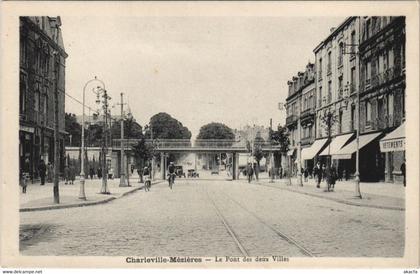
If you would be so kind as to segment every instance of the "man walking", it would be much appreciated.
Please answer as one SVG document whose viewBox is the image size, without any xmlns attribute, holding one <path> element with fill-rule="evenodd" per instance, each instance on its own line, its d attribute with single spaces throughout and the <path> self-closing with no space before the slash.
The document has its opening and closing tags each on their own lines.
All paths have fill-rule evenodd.
<svg viewBox="0 0 420 274">
<path fill-rule="evenodd" d="M 38 167 L 39 174 L 41 179 L 41 185 L 44 185 L 45 184 L 46 168 L 45 162 L 41 159 L 40 163 Z"/>
<path fill-rule="evenodd" d="M 405 188 L 406 186 L 406 168 L 405 159 L 404 161 L 401 165 L 400 169 L 403 177 L 403 184 Z"/>
<path fill-rule="evenodd" d="M 317 186 L 315 187 L 320 188 L 320 184 L 322 179 L 322 174 L 323 172 L 319 161 L 316 165 L 313 172 L 314 174 L 315 179 L 317 182 Z"/>
<path fill-rule="evenodd" d="M 248 182 L 251 183 L 254 171 L 253 170 L 252 164 L 250 163 L 249 162 L 246 170 L 246 171 L 248 179 Z"/>
</svg>

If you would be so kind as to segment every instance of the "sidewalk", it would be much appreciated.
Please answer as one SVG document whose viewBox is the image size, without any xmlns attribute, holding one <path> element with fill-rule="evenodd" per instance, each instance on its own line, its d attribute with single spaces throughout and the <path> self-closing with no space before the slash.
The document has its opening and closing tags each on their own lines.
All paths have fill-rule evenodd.
<svg viewBox="0 0 420 274">
<path fill-rule="evenodd" d="M 355 185 L 354 181 L 337 181 L 333 192 L 325 192 L 326 185 L 325 181 L 321 183 L 321 188 L 316 188 L 316 183 L 312 180 L 308 180 L 308 182 L 303 182 L 303 187 L 298 185 L 297 178 L 291 178 L 292 185 L 288 185 L 288 179 L 277 179 L 272 183 L 265 179 L 259 181 L 260 184 L 269 187 L 277 188 L 316 197 L 335 201 L 341 203 L 350 205 L 386 209 L 405 211 L 405 189 L 402 184 L 396 183 L 370 182 L 360 182 L 360 190 L 363 198 L 361 199 L 354 197 L 355 189 Z"/>
<path fill-rule="evenodd" d="M 119 187 L 119 178 L 113 179 L 108 179 L 108 190 L 111 194 L 100 194 L 101 187 L 102 183 L 102 179 L 85 179 L 85 190 L 86 200 L 82 200 L 78 199 L 80 188 L 80 182 L 78 178 L 74 181 L 74 185 L 65 185 L 64 181 L 60 181 L 59 185 L 60 203 L 56 205 L 53 201 L 53 183 L 45 183 L 45 185 L 40 185 L 40 183 L 28 184 L 26 194 L 20 193 L 20 212 L 56 209 L 94 205 L 105 203 L 124 196 L 143 188 L 144 184 L 140 184 L 138 176 L 134 177 L 130 177 L 130 187 Z M 161 180 L 156 180 L 151 184 L 155 184 L 161 182 Z"/>
</svg>

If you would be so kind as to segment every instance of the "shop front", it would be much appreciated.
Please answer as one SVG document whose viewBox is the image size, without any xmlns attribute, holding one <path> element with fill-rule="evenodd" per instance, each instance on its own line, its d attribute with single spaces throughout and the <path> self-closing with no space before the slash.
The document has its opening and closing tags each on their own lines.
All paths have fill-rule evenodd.
<svg viewBox="0 0 420 274">
<path fill-rule="evenodd" d="M 361 135 L 359 136 L 359 140 L 356 138 L 336 152 L 331 154 L 333 160 L 347 160 L 349 161 L 344 163 L 347 169 L 345 172 L 350 174 L 350 178 L 354 177 L 356 158 L 356 152 L 359 148 L 359 172 L 361 181 L 384 181 L 384 158 L 379 148 L 379 138 L 383 136 L 382 132 L 377 132 Z"/>
<path fill-rule="evenodd" d="M 380 140 L 380 148 L 381 152 L 385 154 L 385 178 L 387 182 L 403 181 L 401 169 L 402 164 L 405 160 L 405 123 L 404 123 L 388 134 Z"/>
</svg>

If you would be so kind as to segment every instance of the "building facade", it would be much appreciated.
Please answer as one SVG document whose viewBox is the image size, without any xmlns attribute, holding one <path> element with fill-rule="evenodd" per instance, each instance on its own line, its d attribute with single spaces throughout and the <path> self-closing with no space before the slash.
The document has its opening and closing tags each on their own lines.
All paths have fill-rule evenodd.
<svg viewBox="0 0 420 274">
<path fill-rule="evenodd" d="M 359 51 L 360 55 L 360 134 L 372 134 L 376 133 L 387 134 L 405 122 L 405 88 L 406 84 L 405 73 L 405 17 L 385 17 L 362 17 L 361 22 L 362 27 L 361 31 Z M 378 140 L 373 140 L 369 155 L 360 161 L 360 168 L 369 170 L 370 175 L 368 179 L 389 181 L 402 180 L 400 168 L 405 156 L 405 151 L 400 149 L 393 151 L 381 152 Z"/>
<path fill-rule="evenodd" d="M 55 96 L 57 95 L 58 103 L 58 110 L 60 166 L 62 169 L 64 164 L 65 108 L 65 61 L 68 55 L 65 51 L 60 27 L 61 23 L 60 17 L 20 17 L 20 70 L 19 111 L 19 148 L 20 170 L 30 174 L 31 178 L 38 177 L 37 168 L 41 159 L 53 163 L 54 157 Z"/>
<path fill-rule="evenodd" d="M 315 151 L 309 154 L 316 161 L 326 164 L 333 162 L 338 171 L 340 177 L 344 177 L 348 178 L 355 170 L 354 160 L 349 157 L 334 157 L 335 153 L 355 138 L 356 122 L 357 117 L 356 112 L 357 96 L 359 83 L 359 57 L 357 52 L 360 29 L 360 21 L 358 17 L 349 17 L 341 24 L 336 28 L 332 28 L 329 36 L 324 40 L 314 49 L 316 64 L 316 78 L 315 82 L 316 90 L 316 138 L 318 142 Z"/>
<path fill-rule="evenodd" d="M 283 166 L 283 170 L 291 174 L 297 174 L 298 162 L 301 157 L 301 149 L 310 145 L 314 137 L 314 104 L 315 100 L 314 83 L 315 68 L 314 64 L 309 63 L 306 67 L 304 72 L 300 72 L 289 81 L 287 82 L 288 86 L 288 95 L 285 106 L 286 110 L 286 125 L 289 133 L 290 145 L 287 155 L 286 166 Z"/>
</svg>

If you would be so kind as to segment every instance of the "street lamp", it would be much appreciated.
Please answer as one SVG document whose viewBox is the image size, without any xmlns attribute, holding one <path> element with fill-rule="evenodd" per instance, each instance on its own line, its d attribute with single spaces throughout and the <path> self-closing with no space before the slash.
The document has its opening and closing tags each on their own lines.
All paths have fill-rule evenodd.
<svg viewBox="0 0 420 274">
<path fill-rule="evenodd" d="M 87 82 L 86 83 L 83 88 L 83 92 L 82 113 L 83 111 L 82 118 L 82 127 L 81 148 L 82 152 L 81 163 L 80 184 L 79 199 L 84 200 L 86 200 L 85 189 L 85 180 L 84 161 L 85 145 L 84 140 L 85 140 L 84 136 L 85 118 L 85 93 L 87 85 L 95 81 L 100 83 L 102 85 L 102 89 L 105 89 L 105 85 L 103 81 L 99 80 L 95 75 L 94 79 L 92 79 Z M 100 88 L 99 85 L 98 88 Z"/>
</svg>

